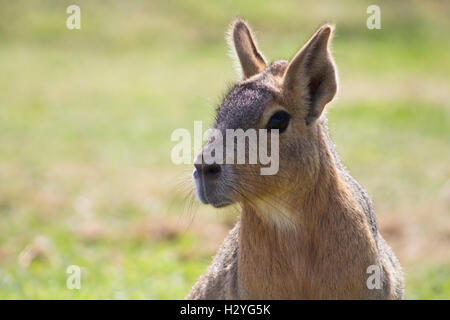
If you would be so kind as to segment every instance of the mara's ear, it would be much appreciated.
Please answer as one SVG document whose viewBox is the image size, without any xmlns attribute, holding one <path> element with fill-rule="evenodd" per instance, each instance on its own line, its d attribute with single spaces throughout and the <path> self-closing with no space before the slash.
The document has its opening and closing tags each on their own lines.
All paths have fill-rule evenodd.
<svg viewBox="0 0 450 320">
<path fill-rule="evenodd" d="M 231 49 L 235 52 L 241 68 L 244 79 L 248 78 L 264 70 L 267 65 L 265 58 L 259 51 L 253 35 L 248 25 L 242 20 L 238 20 L 233 23 L 229 32 L 228 42 Z"/>
<path fill-rule="evenodd" d="M 332 32 L 332 27 L 327 24 L 321 27 L 299 51 L 291 61 L 286 70 L 283 81 L 283 95 L 289 104 L 305 108 L 304 113 L 306 124 L 308 125 L 316 120 L 321 114 L 326 104 L 332 100 L 337 91 L 337 74 L 333 60 L 329 51 L 329 43 Z"/>
</svg>

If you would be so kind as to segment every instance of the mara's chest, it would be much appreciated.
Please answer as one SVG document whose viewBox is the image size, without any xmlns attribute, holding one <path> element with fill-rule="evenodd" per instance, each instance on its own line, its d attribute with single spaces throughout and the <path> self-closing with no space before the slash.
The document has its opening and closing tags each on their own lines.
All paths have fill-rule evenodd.
<svg viewBox="0 0 450 320">
<path fill-rule="evenodd" d="M 368 266 L 376 263 L 376 258 L 371 243 L 361 236 L 353 243 L 341 238 L 337 235 L 326 239 L 312 239 L 297 231 L 291 234 L 281 232 L 275 229 L 269 230 L 257 221 L 253 221 L 252 230 L 246 230 L 245 225 L 241 230 L 239 241 L 238 270 L 238 281 L 242 298 L 255 299 L 325 299 L 366 298 L 370 295 L 366 284 L 368 275 L 366 271 Z"/>
</svg>

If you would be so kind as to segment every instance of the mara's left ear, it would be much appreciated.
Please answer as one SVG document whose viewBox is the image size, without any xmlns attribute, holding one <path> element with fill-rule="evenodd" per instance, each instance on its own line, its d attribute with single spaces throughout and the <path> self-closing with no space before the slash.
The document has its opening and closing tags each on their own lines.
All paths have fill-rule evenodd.
<svg viewBox="0 0 450 320">
<path fill-rule="evenodd" d="M 329 51 L 329 42 L 332 32 L 332 27 L 328 25 L 324 25 L 317 31 L 295 56 L 288 65 L 284 76 L 282 92 L 288 103 L 292 105 L 304 108 L 304 112 L 305 120 L 308 125 L 316 120 L 321 114 L 326 104 L 332 100 L 337 91 L 337 74 L 332 57 Z"/>
<path fill-rule="evenodd" d="M 229 34 L 228 42 L 231 49 L 235 51 L 240 64 L 244 79 L 248 78 L 263 71 L 266 68 L 267 64 L 265 59 L 258 49 L 255 39 L 248 25 L 243 20 L 237 19 L 232 25 Z"/>
</svg>

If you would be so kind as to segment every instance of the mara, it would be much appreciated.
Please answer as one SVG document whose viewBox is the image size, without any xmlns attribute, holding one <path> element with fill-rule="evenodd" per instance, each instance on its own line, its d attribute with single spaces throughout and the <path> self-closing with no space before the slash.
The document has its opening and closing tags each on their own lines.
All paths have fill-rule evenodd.
<svg viewBox="0 0 450 320">
<path fill-rule="evenodd" d="M 237 204 L 241 209 L 240 219 L 224 241 L 211 264 L 193 287 L 186 299 L 401 299 L 403 295 L 403 276 L 399 262 L 377 229 L 374 211 L 368 194 L 349 174 L 341 163 L 328 133 L 324 109 L 337 93 L 337 71 L 329 49 L 333 28 L 328 25 L 321 26 L 290 61 L 280 60 L 269 64 L 258 48 L 254 37 L 247 23 L 239 19 L 231 25 L 229 44 L 234 51 L 243 77 L 227 94 L 217 112 L 214 128 L 223 131 L 230 129 L 277 129 L 279 134 L 279 171 L 273 175 L 260 175 L 259 164 L 206 164 L 199 161 L 195 163 L 194 178 L 198 196 L 201 202 L 217 208 Z M 372 265 L 379 270 L 380 286 L 367 286 L 368 269 Z M 198 157 L 215 141 L 211 140 L 205 144 Z"/>
</svg>

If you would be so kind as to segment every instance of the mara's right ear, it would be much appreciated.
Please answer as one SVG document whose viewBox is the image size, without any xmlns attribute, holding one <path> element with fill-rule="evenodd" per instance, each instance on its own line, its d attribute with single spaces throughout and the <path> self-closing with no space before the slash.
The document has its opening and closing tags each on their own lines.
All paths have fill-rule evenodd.
<svg viewBox="0 0 450 320">
<path fill-rule="evenodd" d="M 243 20 L 237 19 L 232 25 L 229 34 L 230 36 L 228 41 L 231 48 L 236 54 L 243 74 L 244 80 L 254 75 L 259 73 L 265 69 L 267 65 L 265 58 L 260 52 L 257 47 L 257 45 L 253 35 L 248 25 Z"/>
<path fill-rule="evenodd" d="M 289 104 L 303 108 L 302 110 L 307 125 L 315 121 L 321 114 L 326 104 L 332 100 L 337 91 L 337 74 L 332 57 L 329 51 L 329 42 L 332 32 L 332 26 L 325 25 L 320 28 L 300 50 L 290 62 L 285 73 L 283 83 L 283 95 Z"/>
</svg>

